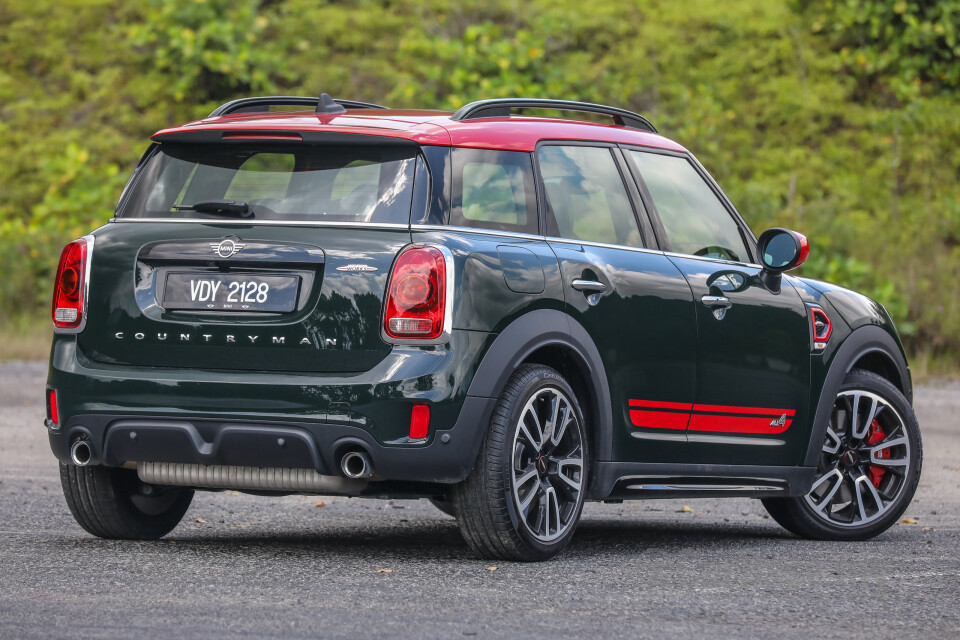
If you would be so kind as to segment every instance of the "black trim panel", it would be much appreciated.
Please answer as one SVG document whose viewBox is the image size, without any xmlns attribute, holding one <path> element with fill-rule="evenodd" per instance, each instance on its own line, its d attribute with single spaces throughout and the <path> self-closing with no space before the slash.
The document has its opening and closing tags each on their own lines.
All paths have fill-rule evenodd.
<svg viewBox="0 0 960 640">
<path fill-rule="evenodd" d="M 804 495 L 809 489 L 816 473 L 815 467 L 803 467 L 662 463 L 594 462 L 593 483 L 589 490 L 588 499 L 631 499 L 681 497 L 757 497 L 776 496 L 783 497 Z M 651 482 L 663 484 L 690 484 L 711 485 L 711 489 L 671 490 L 655 491 L 631 490 L 626 487 L 642 482 Z M 745 490 L 737 488 L 745 485 L 763 487 L 756 490 Z"/>
<path fill-rule="evenodd" d="M 489 349 L 476 373 L 468 395 L 498 399 L 513 372 L 533 353 L 540 348 L 550 346 L 561 346 L 573 354 L 584 373 L 591 395 L 590 400 L 593 411 L 588 427 L 592 429 L 594 449 L 592 457 L 596 460 L 608 460 L 612 457 L 613 425 L 611 402 L 607 377 L 599 352 L 585 328 L 570 316 L 559 311 L 542 309 L 526 314 L 508 326 L 497 338 Z"/>
<path fill-rule="evenodd" d="M 887 357 L 897 369 L 904 384 L 897 385 L 898 381 L 890 381 L 898 386 L 912 405 L 912 389 L 908 387 L 910 379 L 907 364 L 895 340 L 882 328 L 875 326 L 864 326 L 856 330 L 845 339 L 835 355 L 821 390 L 810 440 L 804 461 L 804 465 L 815 466 L 819 457 L 834 402 L 845 377 L 861 357 L 867 354 L 878 352 Z"/>
</svg>

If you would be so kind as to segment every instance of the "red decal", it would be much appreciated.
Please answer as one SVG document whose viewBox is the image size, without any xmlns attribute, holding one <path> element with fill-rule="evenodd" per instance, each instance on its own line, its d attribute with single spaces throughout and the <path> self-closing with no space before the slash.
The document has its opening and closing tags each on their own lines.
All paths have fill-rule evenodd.
<svg viewBox="0 0 960 640">
<path fill-rule="evenodd" d="M 677 413 L 653 411 L 631 410 L 630 413 L 631 420 L 634 426 L 644 428 L 675 429 L 682 430 L 686 429 L 690 416 L 689 412 Z"/>
<path fill-rule="evenodd" d="M 630 399 L 628 403 L 630 408 L 630 418 L 633 425 L 640 428 L 666 429 L 729 433 L 775 435 L 784 432 L 791 426 L 796 410 L 734 406 L 695 404 Z"/>
<path fill-rule="evenodd" d="M 755 418 L 698 414 L 694 413 L 691 419 L 689 429 L 693 431 L 700 431 L 734 433 L 767 434 L 771 435 L 782 433 L 787 430 L 792 422 L 792 419 L 785 419 L 781 424 L 779 420 L 773 420 L 769 417 Z"/>
</svg>

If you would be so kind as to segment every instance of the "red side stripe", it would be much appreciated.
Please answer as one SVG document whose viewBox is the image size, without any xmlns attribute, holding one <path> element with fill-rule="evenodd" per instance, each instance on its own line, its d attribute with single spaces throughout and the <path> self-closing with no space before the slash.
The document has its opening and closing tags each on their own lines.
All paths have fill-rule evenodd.
<svg viewBox="0 0 960 640">
<path fill-rule="evenodd" d="M 793 422 L 789 419 L 785 420 L 783 425 L 772 425 L 769 417 L 755 418 L 728 416 L 693 414 L 689 426 L 690 431 L 724 432 L 729 433 L 777 434 L 785 432 Z"/>
<path fill-rule="evenodd" d="M 637 410 L 630 410 L 630 414 L 631 420 L 634 426 L 644 428 L 674 429 L 683 430 L 687 428 L 688 422 L 690 417 L 690 413 L 678 413 Z"/>
<path fill-rule="evenodd" d="M 715 405 L 708 405 L 629 399 L 630 418 L 633 425 L 640 428 L 665 429 L 731 433 L 744 433 L 773 435 L 783 433 L 789 428 L 796 413 L 796 410 Z M 782 425 L 778 423 L 781 416 L 785 417 Z M 664 409 L 667 411 L 659 411 L 654 409 Z"/>
<path fill-rule="evenodd" d="M 785 414 L 789 417 L 795 416 L 795 410 L 767 408 L 744 407 L 695 404 L 692 409 L 696 412 L 724 413 L 731 414 L 748 414 L 778 416 Z"/>
<path fill-rule="evenodd" d="M 638 407 L 662 409 L 675 409 L 677 410 L 690 411 L 694 405 L 688 403 L 664 402 L 641 400 L 629 399 L 629 406 L 634 407 Z"/>
</svg>

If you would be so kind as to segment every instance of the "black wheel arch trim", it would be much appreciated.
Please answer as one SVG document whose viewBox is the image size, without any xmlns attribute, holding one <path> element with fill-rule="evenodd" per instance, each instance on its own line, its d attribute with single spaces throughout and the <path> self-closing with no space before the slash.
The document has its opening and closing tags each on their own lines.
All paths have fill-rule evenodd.
<svg viewBox="0 0 960 640">
<path fill-rule="evenodd" d="M 572 317 L 558 310 L 540 309 L 525 314 L 506 327 L 495 340 L 484 356 L 468 391 L 468 396 L 495 398 L 499 397 L 513 372 L 540 348 L 555 346 L 563 348 L 575 358 L 584 375 L 592 411 L 587 418 L 593 446 L 592 460 L 610 460 L 612 453 L 612 407 L 605 369 L 599 352 L 586 329 Z"/>
<path fill-rule="evenodd" d="M 845 339 L 833 359 L 822 387 L 816 411 L 810 440 L 804 461 L 805 466 L 816 466 L 835 399 L 846 376 L 854 367 L 859 360 L 868 354 L 877 353 L 885 357 L 896 369 L 899 375 L 899 380 L 890 380 L 898 388 L 912 405 L 912 386 L 907 363 L 901 349 L 893 337 L 881 327 L 871 325 L 858 328 Z"/>
</svg>

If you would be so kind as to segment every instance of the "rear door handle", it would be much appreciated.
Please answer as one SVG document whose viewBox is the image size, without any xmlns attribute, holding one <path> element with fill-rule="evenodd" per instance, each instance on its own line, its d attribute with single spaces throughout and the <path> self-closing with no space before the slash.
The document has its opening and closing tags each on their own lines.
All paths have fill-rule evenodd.
<svg viewBox="0 0 960 640">
<path fill-rule="evenodd" d="M 701 297 L 701 302 L 706 306 L 712 309 L 714 317 L 718 320 L 722 320 L 725 316 L 727 310 L 731 308 L 733 304 L 729 299 L 723 296 L 718 296 L 706 295 Z"/>
<path fill-rule="evenodd" d="M 607 286 L 603 283 L 598 281 L 585 280 L 581 279 L 574 279 L 571 284 L 572 288 L 581 291 L 595 293 L 603 293 L 607 290 Z"/>
</svg>

